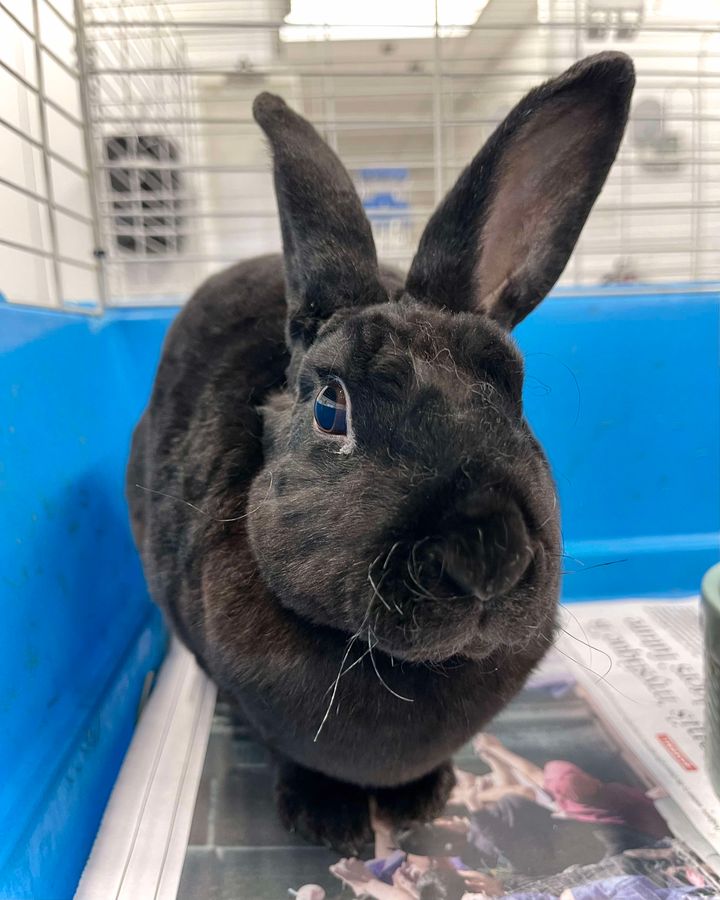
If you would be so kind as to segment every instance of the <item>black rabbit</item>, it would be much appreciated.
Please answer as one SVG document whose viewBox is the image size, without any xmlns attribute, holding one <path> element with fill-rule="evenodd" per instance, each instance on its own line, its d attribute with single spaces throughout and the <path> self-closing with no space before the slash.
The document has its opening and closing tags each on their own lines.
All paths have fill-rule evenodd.
<svg viewBox="0 0 720 900">
<path fill-rule="evenodd" d="M 150 403 L 135 431 L 127 478 L 134 533 L 150 589 L 177 633 L 278 758 L 277 804 L 286 825 L 342 851 L 356 850 L 369 836 L 369 799 L 379 814 L 397 827 L 438 814 L 453 782 L 450 755 L 509 701 L 554 640 L 561 548 L 556 494 L 546 458 L 522 416 L 523 363 L 507 332 L 538 304 L 559 277 L 613 162 L 626 124 L 634 78 L 632 62 L 621 53 L 601 53 L 530 92 L 495 131 L 428 222 L 407 278 L 379 266 L 368 221 L 346 170 L 311 125 L 271 94 L 260 94 L 253 111 L 271 144 L 284 254 L 245 261 L 207 280 L 180 313 L 167 336 Z"/>
</svg>

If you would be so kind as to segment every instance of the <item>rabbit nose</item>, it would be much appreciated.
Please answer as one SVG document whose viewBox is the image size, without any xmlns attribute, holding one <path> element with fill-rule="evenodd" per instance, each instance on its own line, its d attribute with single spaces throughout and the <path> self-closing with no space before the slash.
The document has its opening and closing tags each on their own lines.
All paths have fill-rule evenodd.
<svg viewBox="0 0 720 900">
<path fill-rule="evenodd" d="M 463 596 L 471 595 L 484 600 L 507 593 L 519 582 L 529 567 L 533 554 L 529 533 L 522 513 L 515 502 L 510 502 L 503 508 L 479 518 L 464 526 L 462 532 L 448 539 L 444 556 L 444 572 L 446 579 L 454 585 L 458 595 Z"/>
</svg>

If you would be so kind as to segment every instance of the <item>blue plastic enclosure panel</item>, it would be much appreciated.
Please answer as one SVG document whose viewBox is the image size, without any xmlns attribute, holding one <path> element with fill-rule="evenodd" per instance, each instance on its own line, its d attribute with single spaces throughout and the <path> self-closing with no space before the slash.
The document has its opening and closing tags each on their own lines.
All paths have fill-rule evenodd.
<svg viewBox="0 0 720 900">
<path fill-rule="evenodd" d="M 0 305 L 0 664 L 0 897 L 67 898 L 73 893 L 132 732 L 146 671 L 158 667 L 166 640 L 160 615 L 148 600 L 137 555 L 132 544 L 123 494 L 123 472 L 132 424 L 142 408 L 157 353 L 156 347 L 140 376 L 117 323 Z M 149 349 L 149 330 L 146 325 L 144 348 Z"/>
<path fill-rule="evenodd" d="M 158 666 L 166 639 L 158 613 L 149 602 L 127 523 L 122 481 L 131 430 L 146 401 L 163 338 L 176 310 L 124 310 L 97 319 L 0 305 L 0 735 L 0 897 L 68 897 L 74 890 L 131 733 L 145 672 Z M 567 554 L 564 599 L 695 593 L 704 570 L 720 557 L 720 373 L 718 343 L 720 302 L 717 293 L 551 297 L 517 329 L 516 336 L 526 356 L 526 412 L 549 456 L 558 482 Z"/>
<path fill-rule="evenodd" d="M 674 294 L 550 298 L 520 325 L 516 335 L 526 356 L 526 413 L 551 460 L 559 490 L 566 553 L 564 599 L 698 593 L 701 576 L 720 556 L 720 299 L 716 293 Z"/>
<path fill-rule="evenodd" d="M 547 451 L 558 485 L 567 557 L 564 600 L 697 593 L 703 572 L 720 557 L 720 293 L 713 291 L 638 292 L 636 288 L 624 295 L 609 293 L 570 295 L 561 292 L 547 300 L 516 329 L 515 336 L 526 358 L 525 408 L 527 417 Z M 133 368 L 147 376 L 148 358 L 154 363 L 164 329 L 176 312 L 158 310 L 132 312 L 122 325 L 125 351 L 134 354 Z"/>
</svg>

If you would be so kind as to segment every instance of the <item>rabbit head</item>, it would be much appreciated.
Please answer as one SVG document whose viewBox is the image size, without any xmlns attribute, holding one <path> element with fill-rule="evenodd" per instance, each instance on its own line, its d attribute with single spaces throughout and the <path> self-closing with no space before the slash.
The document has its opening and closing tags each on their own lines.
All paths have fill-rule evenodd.
<svg viewBox="0 0 720 900">
<path fill-rule="evenodd" d="M 286 334 L 291 357 L 286 388 L 263 408 L 265 466 L 254 482 L 249 503 L 249 534 L 260 573 L 282 604 L 307 621 L 362 636 L 388 654 L 418 662 L 454 657 L 485 658 L 501 647 L 518 647 L 552 637 L 558 593 L 561 545 L 555 489 L 546 458 L 522 415 L 523 361 L 509 333 L 543 298 L 560 276 L 616 155 L 626 122 L 634 80 L 632 62 L 621 53 L 603 53 L 579 62 L 562 75 L 531 91 L 508 115 L 459 178 L 428 223 L 405 281 L 386 277 L 379 268 L 370 226 L 347 171 L 311 125 L 275 96 L 263 93 L 255 100 L 254 115 L 270 141 L 283 242 L 288 313 Z"/>
</svg>

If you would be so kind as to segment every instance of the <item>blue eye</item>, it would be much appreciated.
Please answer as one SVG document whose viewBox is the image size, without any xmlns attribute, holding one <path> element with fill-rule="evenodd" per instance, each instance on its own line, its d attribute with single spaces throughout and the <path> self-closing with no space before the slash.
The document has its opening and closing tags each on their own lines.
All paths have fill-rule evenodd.
<svg viewBox="0 0 720 900">
<path fill-rule="evenodd" d="M 347 400 L 342 386 L 336 382 L 332 382 L 321 389 L 317 395 L 314 404 L 314 419 L 319 430 L 325 434 L 338 435 L 347 435 Z"/>
</svg>

